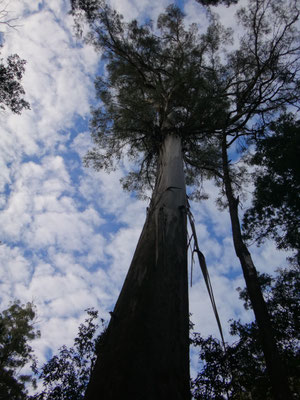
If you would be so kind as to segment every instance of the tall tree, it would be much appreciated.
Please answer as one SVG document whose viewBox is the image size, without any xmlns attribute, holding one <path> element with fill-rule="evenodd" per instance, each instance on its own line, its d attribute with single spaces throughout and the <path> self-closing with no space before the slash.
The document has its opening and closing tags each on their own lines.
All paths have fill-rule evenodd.
<svg viewBox="0 0 300 400">
<path fill-rule="evenodd" d="M 15 301 L 5 310 L 0 313 L 0 400 L 18 400 L 27 399 L 27 395 L 26 384 L 31 383 L 36 384 L 32 374 L 21 374 L 23 366 L 30 365 L 33 372 L 36 372 L 36 362 L 32 347 L 27 343 L 40 336 L 40 332 L 34 327 L 36 314 L 35 308 L 32 302 L 22 306 L 19 301 Z"/>
<path fill-rule="evenodd" d="M 278 2 L 258 0 L 250 3 L 248 10 L 242 9 L 239 14 L 246 31 L 239 50 L 234 53 L 229 64 L 232 68 L 232 76 L 233 80 L 229 85 L 229 93 L 233 95 L 235 103 L 229 115 L 232 121 L 223 133 L 222 144 L 223 166 L 223 180 L 231 218 L 234 244 L 236 253 L 240 260 L 256 320 L 258 325 L 267 368 L 273 389 L 274 398 L 283 400 L 291 398 L 286 371 L 279 356 L 269 315 L 260 287 L 255 267 L 249 251 L 242 238 L 238 213 L 239 199 L 233 188 L 233 175 L 228 153 L 231 144 L 243 135 L 252 135 L 255 131 L 255 124 L 260 117 L 262 125 L 268 117 L 287 104 L 299 106 L 299 48 L 297 23 L 299 15 L 298 2 L 282 2 L 278 7 Z"/>
<path fill-rule="evenodd" d="M 264 130 L 264 135 L 260 137 L 256 140 L 256 148 L 254 156 L 250 160 L 251 164 L 260 167 L 255 169 L 254 177 L 255 189 L 251 208 L 245 213 L 243 223 L 243 231 L 247 239 L 257 240 L 259 244 L 266 238 L 274 238 L 279 249 L 296 250 L 298 263 L 300 264 L 300 240 L 299 236 L 300 224 L 299 218 L 300 210 L 300 201 L 299 197 L 300 185 L 300 167 L 299 163 L 300 143 L 300 121 L 295 119 L 291 114 L 282 116 L 276 121 L 271 123 L 268 129 Z"/>
<path fill-rule="evenodd" d="M 126 187 L 137 190 L 152 186 L 152 196 L 145 223 L 128 273 L 105 336 L 101 356 L 97 360 L 86 394 L 86 399 L 97 399 L 101 396 L 106 399 L 133 398 L 154 399 L 189 399 L 189 327 L 187 265 L 187 240 L 186 217 L 188 210 L 185 183 L 185 173 L 189 184 L 198 180 L 187 166 L 184 172 L 183 153 L 188 151 L 191 159 L 197 158 L 200 152 L 206 158 L 218 158 L 214 145 L 214 138 L 208 134 L 220 127 L 226 103 L 219 99 L 208 60 L 211 47 L 217 48 L 225 34 L 216 23 L 208 29 L 207 34 L 200 37 L 195 26 L 185 30 L 182 11 L 171 5 L 158 19 L 157 27 L 160 31 L 160 36 L 156 35 L 150 24 L 124 23 L 118 13 L 112 10 L 102 1 L 74 1 L 71 6 L 80 30 L 80 18 L 85 18 L 90 28 L 86 40 L 104 53 L 107 61 L 107 78 L 98 77 L 96 83 L 97 94 L 102 103 L 93 113 L 91 128 L 96 147 L 87 154 L 85 161 L 96 168 L 109 170 L 126 155 L 140 164 L 139 170 L 131 172 L 124 182 Z"/>
<path fill-rule="evenodd" d="M 231 157 L 237 157 L 231 149 L 238 150 L 237 143 L 242 143 L 243 138 L 255 137 L 265 124 L 286 106 L 299 108 L 300 60 L 299 31 L 297 23 L 299 16 L 299 1 L 290 1 L 257 0 L 249 2 L 248 6 L 240 9 L 237 15 L 244 33 L 241 37 L 239 49 L 227 54 L 227 62 L 220 62 L 219 54 L 215 54 L 215 61 L 214 66 L 219 86 L 223 92 L 219 98 L 225 97 L 230 103 L 229 111 L 223 129 L 218 134 L 222 156 L 222 166 L 220 170 L 211 164 L 210 170 L 215 169 L 216 177 L 222 187 L 222 192 L 226 197 L 231 220 L 234 247 L 241 264 L 248 291 L 259 330 L 267 368 L 273 388 L 273 398 L 282 400 L 291 398 L 284 366 L 279 356 L 270 319 L 257 276 L 257 272 L 250 253 L 242 236 L 239 215 L 239 197 L 242 174 L 231 161 Z M 206 168 L 204 163 L 199 156 L 198 169 Z"/>
<path fill-rule="evenodd" d="M 143 258 L 145 242 L 154 244 L 150 254 L 158 254 L 156 232 L 167 232 L 167 228 L 161 229 L 171 220 L 159 211 L 163 204 L 171 208 L 164 196 L 177 196 L 182 185 L 175 177 L 170 186 L 160 186 L 168 169 L 168 155 L 176 140 L 178 166 L 173 169 L 179 172 L 182 152 L 188 183 L 195 182 L 195 176 L 205 170 L 214 173 L 223 186 L 230 212 L 235 250 L 240 260 L 261 337 L 267 367 L 273 387 L 273 396 L 277 399 L 289 399 L 290 395 L 284 369 L 279 358 L 269 317 L 251 256 L 242 238 L 239 218 L 238 175 L 234 170 L 228 155 L 232 145 L 244 137 L 255 134 L 258 125 L 287 104 L 296 106 L 299 102 L 299 47 L 296 24 L 299 13 L 296 2 L 265 0 L 251 1 L 247 8 L 240 9 L 238 16 L 244 31 L 238 50 L 220 57 L 220 36 L 222 29 L 216 22 L 201 39 L 195 37 L 195 27 L 186 32 L 174 13 L 175 7 L 169 7 L 166 14 L 159 18 L 158 26 L 161 31 L 161 37 L 152 34 L 150 25 L 139 26 L 135 21 L 130 24 L 124 24 L 116 13 L 111 10 L 101 1 L 91 0 L 79 1 L 73 0 L 73 13 L 78 19 L 85 16 L 91 29 L 85 39 L 104 52 L 109 61 L 108 68 L 109 80 L 97 79 L 98 96 L 103 102 L 103 108 L 94 111 L 92 127 L 96 147 L 88 154 L 86 161 L 98 168 L 112 168 L 115 161 L 120 159 L 125 148 L 131 157 L 136 159 L 141 155 L 140 170 L 131 174 L 125 183 L 129 188 L 140 189 L 158 173 L 146 224 L 116 309 L 126 313 L 122 305 L 129 302 L 127 296 L 134 300 L 138 290 L 132 283 L 138 276 L 135 263 Z M 164 253 L 171 255 L 174 248 L 174 240 L 173 246 L 165 248 Z M 145 278 L 152 282 L 146 273 L 149 269 L 144 265 Z M 113 318 L 110 327 L 117 326 L 117 319 Z M 132 326 L 136 326 L 142 319 L 133 321 Z M 174 386 L 174 392 L 180 393 L 180 389 Z M 157 281 L 162 282 L 164 277 L 160 276 Z M 166 308 L 167 315 L 174 315 Z M 156 255 L 155 262 L 162 259 Z M 172 380 L 178 382 L 174 373 Z M 152 303 L 150 297 L 145 304 Z M 183 210 L 187 203 L 181 203 Z"/>
</svg>

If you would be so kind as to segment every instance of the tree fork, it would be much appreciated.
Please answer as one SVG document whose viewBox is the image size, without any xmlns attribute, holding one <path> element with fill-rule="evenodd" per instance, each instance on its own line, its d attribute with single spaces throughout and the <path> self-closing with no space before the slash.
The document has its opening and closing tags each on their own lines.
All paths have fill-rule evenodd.
<svg viewBox="0 0 300 400">
<path fill-rule="evenodd" d="M 189 378 L 189 321 L 188 298 L 186 205 L 186 194 L 182 156 L 181 139 L 174 135 L 167 135 L 163 141 L 160 152 L 157 179 L 146 220 L 130 267 L 122 289 L 116 304 L 99 353 L 84 400 L 118 400 L 122 398 L 149 400 L 186 400 L 190 399 Z"/>
<path fill-rule="evenodd" d="M 292 400 L 292 395 L 289 388 L 288 382 L 283 363 L 280 358 L 273 331 L 269 314 L 263 296 L 259 282 L 256 269 L 250 253 L 245 244 L 242 237 L 238 212 L 238 199 L 234 197 L 230 176 L 228 162 L 226 136 L 223 138 L 222 147 L 223 169 L 225 190 L 228 202 L 232 228 L 234 246 L 236 254 L 240 261 L 247 289 L 259 331 L 262 347 L 266 363 L 267 370 L 271 384 L 273 396 L 275 400 Z"/>
</svg>

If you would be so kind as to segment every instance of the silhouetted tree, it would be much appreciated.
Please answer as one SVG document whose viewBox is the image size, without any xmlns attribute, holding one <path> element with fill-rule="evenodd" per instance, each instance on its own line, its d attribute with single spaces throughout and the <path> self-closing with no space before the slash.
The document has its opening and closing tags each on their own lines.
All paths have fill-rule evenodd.
<svg viewBox="0 0 300 400">
<path fill-rule="evenodd" d="M 40 332 L 34 328 L 36 314 L 35 307 L 31 302 L 25 305 L 21 305 L 20 301 L 15 301 L 5 310 L 0 313 L 0 400 L 23 400 L 27 399 L 27 393 L 26 384 L 31 383 L 35 385 L 34 375 L 30 374 L 21 374 L 22 370 L 26 365 L 30 365 L 32 371 L 36 373 L 36 360 L 33 354 L 33 350 L 29 342 L 40 336 Z"/>
<path fill-rule="evenodd" d="M 208 134 L 222 125 L 225 103 L 218 96 L 218 88 L 214 86 L 214 73 L 209 67 L 209 54 L 212 47 L 217 48 L 226 37 L 226 33 L 215 21 L 205 35 L 199 36 L 194 25 L 185 30 L 182 11 L 174 6 L 169 6 L 164 14 L 159 16 L 157 24 L 160 36 L 156 34 L 149 23 L 139 25 L 136 20 L 126 24 L 117 12 L 112 10 L 102 1 L 72 1 L 73 13 L 80 29 L 80 22 L 85 18 L 90 28 L 85 40 L 104 53 L 107 61 L 106 67 L 107 75 L 96 79 L 97 96 L 101 100 L 100 107 L 93 110 L 91 129 L 95 146 L 87 155 L 84 161 L 98 169 L 111 170 L 125 155 L 140 165 L 123 182 L 127 188 L 137 190 L 148 188 L 153 190 L 145 224 L 128 273 L 105 336 L 101 355 L 98 359 L 86 395 L 86 399 L 97 399 L 100 393 L 106 399 L 118 399 L 122 396 L 130 398 L 157 399 L 190 399 L 189 380 L 189 324 L 187 270 L 187 241 L 186 216 L 189 211 L 186 197 L 185 178 L 190 183 L 197 183 L 200 174 L 195 175 L 190 163 L 186 162 L 184 170 L 185 153 L 192 159 L 200 155 L 217 161 L 220 155 L 215 151 L 214 138 Z"/>
<path fill-rule="evenodd" d="M 128 188 L 138 190 L 156 181 L 145 226 L 131 267 L 115 309 L 107 337 L 107 354 L 97 366 L 86 398 L 94 398 L 101 385 L 106 386 L 108 392 L 120 393 L 120 389 L 110 381 L 110 370 L 118 371 L 113 379 L 120 386 L 133 388 L 134 392 L 127 391 L 132 396 L 144 390 L 150 396 L 160 398 L 157 393 L 153 394 L 153 381 L 162 387 L 160 376 L 165 376 L 164 382 L 173 382 L 173 387 L 161 395 L 175 398 L 188 390 L 175 386 L 187 381 L 187 369 L 181 370 L 183 364 L 187 365 L 180 355 L 188 353 L 186 344 L 179 350 L 175 343 L 154 340 L 157 328 L 178 343 L 183 343 L 181 333 L 187 334 L 187 306 L 183 314 L 171 304 L 170 293 L 186 302 L 186 288 L 179 284 L 186 281 L 186 260 L 178 256 L 186 253 L 185 239 L 176 242 L 175 238 L 185 238 L 185 219 L 178 209 L 188 211 L 185 195 L 182 162 L 185 161 L 185 171 L 188 183 L 197 183 L 197 177 L 205 171 L 215 176 L 226 197 L 231 219 L 235 251 L 240 260 L 259 330 L 267 368 L 272 383 L 274 399 L 286 400 L 290 398 L 286 375 L 277 351 L 271 324 L 253 261 L 242 237 L 239 216 L 239 177 L 243 175 L 234 168 L 228 154 L 233 145 L 245 137 L 253 136 L 267 120 L 286 105 L 299 106 L 299 48 L 297 23 L 299 12 L 296 1 L 255 0 L 237 12 L 242 31 L 238 49 L 222 55 L 220 49 L 228 35 L 215 20 L 203 37 L 196 36 L 195 25 L 188 32 L 184 28 L 180 11 L 171 5 L 158 21 L 161 36 L 154 35 L 150 24 L 139 25 L 135 20 L 127 24 L 101 0 L 72 0 L 73 12 L 80 31 L 80 19 L 87 19 L 90 30 L 84 38 L 107 57 L 108 79 L 97 78 L 96 89 L 103 106 L 94 110 L 91 125 L 95 148 L 88 153 L 85 161 L 98 169 L 112 169 L 125 153 L 140 164 L 140 169 L 131 173 L 124 183 Z M 158 352 L 160 356 L 149 367 L 157 376 L 148 374 L 146 384 L 143 377 L 142 360 Z M 126 368 L 133 353 L 136 358 L 131 369 Z M 130 344 L 125 351 L 120 335 Z M 166 263 L 167 267 L 152 268 L 160 262 Z M 171 345 L 178 350 L 168 354 Z M 96 376 L 103 376 L 102 381 L 97 381 Z M 157 270 L 163 271 L 163 275 L 156 275 Z M 177 322 L 171 320 L 176 314 Z"/>
<path fill-rule="evenodd" d="M 78 400 L 83 399 L 84 395 L 96 357 L 97 351 L 101 350 L 101 341 L 105 332 L 103 319 L 100 320 L 103 332 L 99 333 L 99 326 L 96 321 L 98 316 L 98 312 L 91 309 L 87 309 L 88 318 L 86 318 L 84 323 L 80 324 L 77 336 L 74 341 L 74 346 L 69 348 L 65 346 L 61 347 L 58 354 L 53 356 L 48 362 L 43 365 L 39 378 L 42 382 L 44 390 L 30 399 L 33 400 L 61 400 L 65 399 L 72 400 Z"/>
<path fill-rule="evenodd" d="M 276 121 L 270 124 L 269 128 L 264 130 L 264 134 L 256 140 L 256 147 L 254 156 L 250 160 L 251 164 L 260 167 L 255 169 L 254 177 L 255 189 L 251 208 L 245 213 L 243 223 L 243 230 L 247 238 L 253 240 L 257 240 L 259 244 L 266 238 L 270 238 L 275 239 L 278 248 L 297 250 L 297 255 L 298 263 L 300 263 L 299 248 L 300 250 L 300 236 L 299 238 L 300 224 L 299 218 L 300 212 L 300 200 L 299 196 L 300 188 L 300 166 L 299 162 L 300 144 L 300 121 L 295 120 L 292 115 L 284 115 Z"/>
<path fill-rule="evenodd" d="M 22 59 L 16 54 L 10 56 L 5 60 L 2 58 L 0 58 L 0 109 L 5 110 L 6 108 L 10 109 L 14 113 L 20 114 L 23 109 L 29 109 L 30 107 L 28 102 L 22 97 L 25 92 L 20 82 L 25 70 L 24 66 L 26 63 L 26 61 Z"/>
<path fill-rule="evenodd" d="M 274 398 L 284 400 L 290 398 L 286 374 L 278 354 L 270 320 L 257 276 L 257 272 L 250 253 L 242 236 L 239 216 L 240 190 L 244 177 L 243 170 L 232 162 L 232 148 L 237 152 L 239 143 L 244 145 L 243 140 L 255 137 L 265 125 L 287 106 L 299 109 L 300 60 L 299 31 L 297 23 L 299 16 L 299 1 L 278 1 L 257 0 L 249 2 L 247 7 L 243 7 L 237 12 L 241 30 L 241 37 L 238 49 L 226 55 L 226 62 L 217 51 L 214 58 L 214 69 L 216 73 L 216 83 L 223 91 L 220 95 L 220 99 L 225 98 L 230 104 L 223 129 L 217 133 L 222 153 L 222 168 L 218 169 L 215 165 L 209 166 L 211 172 L 214 168 L 216 178 L 222 189 L 222 194 L 226 196 L 225 206 L 227 204 L 230 214 L 234 246 L 237 255 L 240 261 L 255 316 L 258 325 L 267 368 L 272 384 Z M 198 166 L 199 170 L 206 168 L 205 164 L 199 155 Z"/>
</svg>

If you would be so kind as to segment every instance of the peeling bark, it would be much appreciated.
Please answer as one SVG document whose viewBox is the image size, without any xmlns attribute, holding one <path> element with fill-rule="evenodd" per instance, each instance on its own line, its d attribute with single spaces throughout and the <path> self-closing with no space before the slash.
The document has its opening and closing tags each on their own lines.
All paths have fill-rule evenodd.
<svg viewBox="0 0 300 400">
<path fill-rule="evenodd" d="M 188 300 L 186 211 L 186 192 L 182 158 L 181 139 L 174 135 L 167 135 L 161 147 L 157 179 L 146 220 L 128 273 L 114 310 L 85 396 L 85 400 L 118 400 L 122 398 L 137 400 L 186 400 L 190 399 L 189 378 L 189 323 Z"/>
<path fill-rule="evenodd" d="M 222 148 L 224 183 L 229 208 L 235 252 L 240 261 L 248 292 L 258 327 L 263 351 L 266 363 L 267 371 L 271 383 L 273 398 L 276 400 L 291 400 L 292 396 L 289 388 L 288 381 L 283 364 L 280 358 L 275 340 L 270 318 L 264 298 L 261 289 L 258 278 L 257 272 L 250 253 L 242 238 L 238 210 L 239 200 L 234 196 L 229 169 L 226 138 L 224 137 Z"/>
</svg>

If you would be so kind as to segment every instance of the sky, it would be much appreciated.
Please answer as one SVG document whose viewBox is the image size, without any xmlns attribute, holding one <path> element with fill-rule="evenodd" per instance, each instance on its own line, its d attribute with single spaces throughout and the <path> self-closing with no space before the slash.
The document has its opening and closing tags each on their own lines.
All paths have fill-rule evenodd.
<svg viewBox="0 0 300 400">
<path fill-rule="evenodd" d="M 5 309 L 11 300 L 18 299 L 24 303 L 32 300 L 37 307 L 37 326 L 41 331 L 41 338 L 31 343 L 41 365 L 63 345 L 71 346 L 78 327 L 85 317 L 85 308 L 94 307 L 102 318 L 109 319 L 126 274 L 145 219 L 147 203 L 122 190 L 119 181 L 131 165 L 127 163 L 113 173 L 97 172 L 83 167 L 81 159 L 92 144 L 88 130 L 90 105 L 94 103 L 94 78 L 101 69 L 100 55 L 88 46 L 84 46 L 74 37 L 72 17 L 68 13 L 70 6 L 68 0 L 6 0 L 7 8 L 13 18 L 18 17 L 16 28 L 5 30 L 2 58 L 15 53 L 27 61 L 23 84 L 31 109 L 14 116 L 9 110 L 0 113 L 0 191 L 0 310 Z M 252 312 L 244 310 L 235 288 L 244 286 L 241 268 L 233 250 L 228 210 L 220 211 L 215 202 L 218 191 L 213 182 L 206 182 L 205 189 L 210 196 L 208 200 L 192 204 L 200 249 L 205 255 L 226 340 L 230 340 L 228 320 L 234 318 L 249 322 L 253 317 Z M 195 330 L 205 335 L 219 335 L 199 266 L 195 265 L 193 271 L 193 285 L 190 289 L 190 309 Z M 111 5 L 124 14 L 125 19 L 149 17 L 155 19 L 169 2 L 158 0 L 111 0 Z M 258 271 L 271 273 L 277 268 L 285 264 L 286 253 L 277 251 L 271 241 L 261 247 L 251 246 L 251 252 Z M 187 15 L 188 24 L 198 19 L 205 26 L 203 8 L 193 0 L 179 2 Z M 233 25 L 234 8 L 220 7 L 222 19 L 228 26 Z M 192 371 L 197 368 L 197 357 L 192 354 Z M 250 203 L 250 188 L 244 208 Z"/>
</svg>

